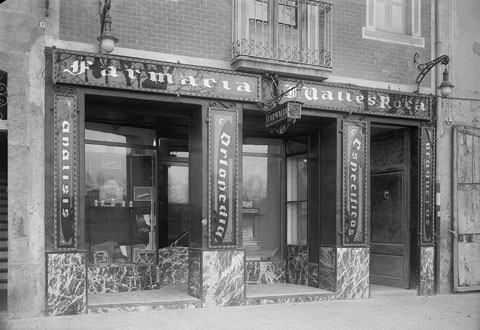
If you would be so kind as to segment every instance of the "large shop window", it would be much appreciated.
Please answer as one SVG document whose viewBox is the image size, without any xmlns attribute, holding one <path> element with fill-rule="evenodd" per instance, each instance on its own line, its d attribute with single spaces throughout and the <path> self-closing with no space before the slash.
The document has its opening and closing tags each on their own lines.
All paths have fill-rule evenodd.
<svg viewBox="0 0 480 330">
<path fill-rule="evenodd" d="M 156 243 L 155 180 L 155 131 L 151 130 L 110 125 L 86 123 L 85 136 L 85 208 L 87 243 L 91 263 L 100 264 L 107 264 L 128 262 L 143 263 L 155 263 Z"/>
<path fill-rule="evenodd" d="M 421 0 L 367 0 L 367 25 L 363 29 L 363 37 L 369 39 L 373 39 L 411 45 L 424 47 L 424 38 L 421 37 Z"/>
<path fill-rule="evenodd" d="M 268 139 L 246 138 L 243 145 L 243 197 L 242 201 L 243 219 L 243 243 L 246 253 L 247 260 L 277 260 L 281 259 L 282 241 L 283 194 L 284 189 L 283 182 L 284 165 L 283 150 L 283 141 L 279 139 Z"/>
</svg>

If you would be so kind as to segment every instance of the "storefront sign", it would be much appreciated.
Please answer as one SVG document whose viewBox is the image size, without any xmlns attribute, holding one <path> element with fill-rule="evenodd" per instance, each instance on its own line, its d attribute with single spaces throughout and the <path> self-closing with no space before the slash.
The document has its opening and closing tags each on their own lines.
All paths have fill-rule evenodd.
<svg viewBox="0 0 480 330">
<path fill-rule="evenodd" d="M 434 149 L 434 128 L 430 127 L 422 127 L 421 132 L 421 171 L 420 175 L 421 181 L 421 196 L 420 200 L 421 206 L 421 222 L 420 226 L 421 230 L 421 244 L 433 244 L 434 240 L 435 226 L 434 227 L 435 203 L 435 169 L 434 162 L 435 158 Z"/>
<path fill-rule="evenodd" d="M 344 152 L 343 175 L 343 222 L 344 226 L 343 231 L 343 245 L 349 245 L 361 246 L 366 245 L 365 225 L 366 221 L 366 159 L 367 155 L 366 122 L 344 121 L 343 128 L 343 148 Z"/>
<path fill-rule="evenodd" d="M 237 204 L 238 198 L 238 175 L 237 171 L 238 154 L 237 111 L 233 110 L 210 108 L 209 111 L 209 199 L 210 205 L 209 209 L 208 244 L 210 248 L 228 248 L 237 247 L 238 241 L 238 208 Z"/>
<path fill-rule="evenodd" d="M 76 237 L 77 227 L 76 173 L 76 127 L 77 123 L 76 112 L 76 100 L 75 96 L 58 95 L 55 95 L 54 128 L 54 150 L 54 157 L 55 185 L 54 196 L 55 210 L 54 214 L 55 220 L 55 247 L 58 249 L 74 249 L 77 245 Z"/>
<path fill-rule="evenodd" d="M 301 103 L 295 102 L 290 101 L 280 105 L 272 109 L 266 113 L 266 127 L 270 127 L 272 126 L 284 124 L 293 121 L 293 122 L 301 118 Z"/>
<path fill-rule="evenodd" d="M 252 75 L 231 71 L 172 63 L 146 60 L 108 55 L 102 55 L 61 50 L 54 50 L 54 69 L 53 78 L 55 83 L 62 83 L 134 90 L 139 90 L 185 96 L 193 96 L 259 102 L 260 98 L 260 76 Z"/>
<path fill-rule="evenodd" d="M 293 88 L 285 97 L 290 100 L 296 100 L 303 103 L 305 107 L 322 108 L 320 109 L 385 116 L 402 117 L 428 120 L 431 116 L 431 98 L 413 94 L 402 94 L 395 92 L 377 90 L 316 83 L 305 82 L 300 92 Z M 285 80 L 278 82 L 283 90 L 288 90 L 295 86 L 296 82 Z"/>
</svg>

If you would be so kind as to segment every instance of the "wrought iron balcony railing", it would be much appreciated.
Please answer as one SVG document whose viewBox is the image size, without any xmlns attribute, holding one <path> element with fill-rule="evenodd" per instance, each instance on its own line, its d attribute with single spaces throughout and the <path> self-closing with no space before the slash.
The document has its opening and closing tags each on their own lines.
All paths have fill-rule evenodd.
<svg viewBox="0 0 480 330">
<path fill-rule="evenodd" d="M 315 0 L 235 0 L 234 14 L 235 20 L 234 25 L 232 51 L 232 63 L 236 58 L 243 57 L 271 60 L 280 62 L 309 65 L 325 68 L 332 68 L 332 58 L 331 54 L 332 44 L 332 24 L 331 13 L 332 5 L 327 3 Z"/>
</svg>

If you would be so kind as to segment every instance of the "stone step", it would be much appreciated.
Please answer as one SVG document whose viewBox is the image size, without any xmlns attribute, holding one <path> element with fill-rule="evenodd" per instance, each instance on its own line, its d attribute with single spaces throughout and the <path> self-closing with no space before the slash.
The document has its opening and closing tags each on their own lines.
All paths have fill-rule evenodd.
<svg viewBox="0 0 480 330">
<path fill-rule="evenodd" d="M 0 259 L 3 259 L 8 260 L 8 251 L 0 251 Z M 1 270 L 1 266 L 0 268 Z"/>
<path fill-rule="evenodd" d="M 8 240 L 8 230 L 0 230 L 0 240 Z"/>
</svg>

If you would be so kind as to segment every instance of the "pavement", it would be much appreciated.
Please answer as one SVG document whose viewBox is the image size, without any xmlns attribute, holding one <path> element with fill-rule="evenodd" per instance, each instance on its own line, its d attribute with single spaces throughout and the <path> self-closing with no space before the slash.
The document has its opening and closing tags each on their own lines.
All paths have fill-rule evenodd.
<svg viewBox="0 0 480 330">
<path fill-rule="evenodd" d="M 311 330 L 458 330 L 480 330 L 480 293 L 469 293 L 428 296 L 397 296 L 343 301 L 339 300 L 292 304 L 279 304 L 252 306 L 190 309 L 141 312 L 132 312 L 101 314 L 91 314 L 75 316 L 46 317 L 9 320 L 5 319 L 6 314 L 0 315 L 0 329 L 13 330 L 27 330 L 31 329 L 50 330 L 94 330 L 98 329 L 133 330 L 139 329 L 144 330 L 154 329 L 159 330 L 239 330 L 243 329 L 254 330 L 283 330 Z"/>
</svg>

